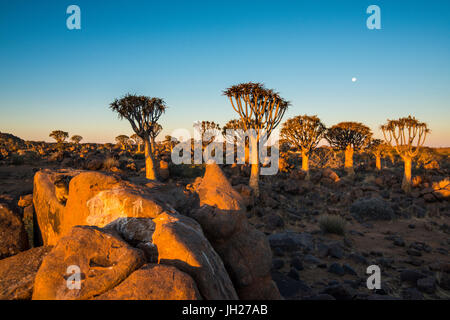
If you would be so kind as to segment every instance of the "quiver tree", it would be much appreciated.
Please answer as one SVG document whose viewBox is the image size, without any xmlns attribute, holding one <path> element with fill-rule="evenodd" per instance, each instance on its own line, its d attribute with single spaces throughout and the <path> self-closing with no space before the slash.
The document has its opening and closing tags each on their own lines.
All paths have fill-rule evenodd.
<svg viewBox="0 0 450 320">
<path fill-rule="evenodd" d="M 404 162 L 404 175 L 402 183 L 402 188 L 406 194 L 411 191 L 411 175 L 412 159 L 418 155 L 420 148 L 424 144 L 427 134 L 431 132 L 426 123 L 420 122 L 414 117 L 410 116 L 396 120 L 387 120 L 386 124 L 381 126 L 381 129 L 388 144 L 393 146 Z"/>
<path fill-rule="evenodd" d="M 170 153 L 172 153 L 174 145 L 179 142 L 178 141 L 176 138 L 169 135 L 166 135 L 163 141 L 163 144 L 165 147 L 167 151 L 167 146 L 170 151 Z"/>
<path fill-rule="evenodd" d="M 251 172 L 249 185 L 257 197 L 259 194 L 259 183 L 260 163 L 259 146 L 260 138 L 265 137 L 267 140 L 275 127 L 277 127 L 289 105 L 289 102 L 285 100 L 277 93 L 273 90 L 265 88 L 262 84 L 249 82 L 231 86 L 222 93 L 228 97 L 234 110 L 238 113 L 242 121 L 244 131 L 253 130 L 255 134 L 250 134 L 251 156 Z"/>
<path fill-rule="evenodd" d="M 143 141 L 136 133 L 130 136 L 130 138 L 134 141 L 138 148 L 137 153 L 141 153 L 141 146 L 143 143 Z"/>
<path fill-rule="evenodd" d="M 77 145 L 80 144 L 80 143 L 83 138 L 79 135 L 73 135 L 70 139 L 73 143 Z"/>
<path fill-rule="evenodd" d="M 200 122 L 196 122 L 194 125 L 195 129 L 199 132 L 202 143 L 202 150 L 203 150 L 210 144 L 214 141 L 217 135 L 220 131 L 220 126 L 219 124 L 214 122 L 215 121 L 202 121 Z"/>
<path fill-rule="evenodd" d="M 342 122 L 333 126 L 327 130 L 324 136 L 334 150 L 343 150 L 345 155 L 345 162 L 344 166 L 347 172 L 350 176 L 354 175 L 353 158 L 354 151 L 357 151 L 366 146 L 369 142 L 372 135 L 370 128 L 358 122 Z"/>
<path fill-rule="evenodd" d="M 122 150 L 126 150 L 126 147 L 128 143 L 129 137 L 125 135 L 120 135 L 115 138 L 116 143 L 120 146 Z"/>
<path fill-rule="evenodd" d="M 60 130 L 53 130 L 48 136 L 56 140 L 58 147 L 61 148 L 64 142 L 69 136 L 68 132 L 67 132 Z"/>
<path fill-rule="evenodd" d="M 244 151 L 244 163 L 249 163 L 249 136 L 244 128 L 244 122 L 240 119 L 234 119 L 229 121 L 223 126 L 222 130 L 222 134 L 226 142 L 236 148 L 231 151 L 237 151 L 238 149 L 243 147 Z M 254 127 L 252 120 L 250 127 Z"/>
<path fill-rule="evenodd" d="M 138 96 L 129 94 L 118 100 L 117 99 L 109 105 L 111 109 L 119 114 L 119 118 L 123 119 L 123 118 L 127 119 L 130 123 L 134 132 L 144 141 L 145 151 L 146 173 L 146 177 L 151 180 L 156 180 L 157 178 L 154 163 L 154 158 L 150 143 L 150 136 L 153 129 L 160 117 L 165 111 L 167 107 L 163 99 L 154 97 Z"/>
<path fill-rule="evenodd" d="M 376 162 L 376 168 L 377 170 L 381 170 L 381 160 L 382 154 L 386 149 L 386 145 L 383 140 L 379 139 L 370 139 L 370 141 L 367 147 L 367 150 L 375 156 Z"/>
<path fill-rule="evenodd" d="M 302 169 L 306 174 L 306 178 L 308 181 L 310 177 L 309 172 L 309 157 L 320 141 L 323 137 L 326 131 L 326 127 L 317 116 L 312 116 L 305 115 L 301 116 L 297 116 L 286 121 L 283 125 L 281 131 L 281 136 L 283 140 L 301 150 L 302 158 Z"/>
<path fill-rule="evenodd" d="M 156 149 L 156 137 L 159 135 L 163 128 L 160 124 L 156 123 L 152 128 L 151 132 L 150 133 L 151 149 L 153 154 L 155 153 Z"/>
</svg>

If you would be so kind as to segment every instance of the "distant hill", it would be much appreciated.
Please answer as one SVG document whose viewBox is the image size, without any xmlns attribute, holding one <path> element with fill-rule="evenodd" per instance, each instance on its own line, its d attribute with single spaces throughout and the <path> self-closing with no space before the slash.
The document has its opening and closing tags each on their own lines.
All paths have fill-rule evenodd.
<svg viewBox="0 0 450 320">
<path fill-rule="evenodd" d="M 18 137 L 8 133 L 4 133 L 0 132 L 0 146 L 8 147 L 11 148 L 11 147 L 20 148 L 25 146 L 25 141 L 22 139 Z"/>
</svg>

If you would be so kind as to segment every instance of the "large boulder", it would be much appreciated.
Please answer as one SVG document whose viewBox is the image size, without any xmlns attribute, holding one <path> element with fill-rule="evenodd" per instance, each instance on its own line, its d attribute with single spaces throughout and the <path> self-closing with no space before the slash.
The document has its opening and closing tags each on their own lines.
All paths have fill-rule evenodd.
<svg viewBox="0 0 450 320">
<path fill-rule="evenodd" d="M 64 214 L 65 204 L 61 197 L 57 198 L 57 190 L 59 195 L 69 192 L 67 186 L 65 191 L 63 185 L 58 188 L 55 184 L 60 178 L 65 177 L 69 178 L 77 175 L 80 171 L 68 170 L 64 170 L 54 171 L 46 169 L 40 171 L 35 174 L 34 179 L 33 202 L 39 227 L 44 245 L 55 245 L 61 234 L 62 221 Z"/>
<path fill-rule="evenodd" d="M 35 277 L 44 257 L 50 252 L 51 247 L 36 247 L 5 259 L 0 260 L 0 300 L 26 300 L 31 299 Z"/>
<path fill-rule="evenodd" d="M 33 300 L 58 300 L 89 299 L 106 292 L 113 288 L 125 279 L 135 270 L 145 263 L 142 251 L 135 249 L 119 238 L 107 233 L 103 232 L 98 227 L 83 226 L 78 226 L 71 229 L 69 233 L 63 237 L 48 255 L 44 259 L 36 276 L 33 294 Z M 73 288 L 68 284 L 73 279 L 70 269 L 74 266 L 80 270 L 81 285 L 79 289 Z"/>
<path fill-rule="evenodd" d="M 11 210 L 8 205 L 4 203 L 0 203 L 0 259 L 2 259 L 16 254 L 27 249 L 28 249 L 28 240 L 26 232 L 20 216 Z"/>
<path fill-rule="evenodd" d="M 241 299 L 279 299 L 280 295 L 276 286 L 271 279 L 270 273 L 272 257 L 272 253 L 267 239 L 264 234 L 254 228 L 249 224 L 245 215 L 243 200 L 239 193 L 235 191 L 217 164 L 213 163 L 207 165 L 204 177 L 196 190 L 199 198 L 200 208 L 193 210 L 191 214 L 200 224 L 211 243 L 222 259 L 228 272 Z"/>
<path fill-rule="evenodd" d="M 153 220 L 142 218 L 121 218 L 108 225 L 105 229 L 112 230 L 116 232 L 128 242 L 144 251 L 148 262 L 171 265 L 188 274 L 195 280 L 202 296 L 209 300 L 229 300 L 238 298 L 232 283 L 220 257 L 205 237 L 199 224 L 194 219 L 177 214 L 171 214 L 163 213 Z"/>
<path fill-rule="evenodd" d="M 91 225 L 103 227 L 120 217 L 135 217 L 154 218 L 163 212 L 176 212 L 173 208 L 159 199 L 157 194 L 148 192 L 144 187 L 140 187 L 119 179 L 113 175 L 103 173 L 86 171 L 66 170 L 56 171 L 44 170 L 36 173 L 34 181 L 34 194 L 33 198 L 37 219 L 42 236 L 45 245 L 55 245 L 61 237 L 67 233 L 76 225 Z M 61 177 L 67 177 L 66 193 L 65 200 L 62 194 L 65 185 L 61 186 Z"/>
<path fill-rule="evenodd" d="M 172 266 L 153 264 L 148 264 L 135 271 L 125 280 L 113 289 L 95 298 L 98 300 L 200 300 L 201 296 L 192 277 Z"/>
</svg>

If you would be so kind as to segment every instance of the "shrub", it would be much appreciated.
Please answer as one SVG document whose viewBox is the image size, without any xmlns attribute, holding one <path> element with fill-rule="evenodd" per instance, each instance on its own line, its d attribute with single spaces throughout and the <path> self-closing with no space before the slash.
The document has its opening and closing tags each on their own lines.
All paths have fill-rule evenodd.
<svg viewBox="0 0 450 320">
<path fill-rule="evenodd" d="M 318 220 L 320 228 L 324 233 L 330 233 L 334 234 L 343 235 L 345 234 L 345 230 L 346 222 L 344 219 L 339 216 L 335 215 L 322 215 L 324 216 L 320 216 Z"/>
<path fill-rule="evenodd" d="M 112 157 L 109 157 L 105 159 L 103 163 L 103 169 L 105 170 L 109 170 L 115 167 L 119 167 L 119 161 L 116 159 Z"/>
</svg>

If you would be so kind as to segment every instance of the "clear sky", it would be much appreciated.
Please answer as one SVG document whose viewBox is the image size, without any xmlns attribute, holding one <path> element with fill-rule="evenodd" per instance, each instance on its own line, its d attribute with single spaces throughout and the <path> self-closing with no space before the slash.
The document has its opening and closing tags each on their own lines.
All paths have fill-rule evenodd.
<svg viewBox="0 0 450 320">
<path fill-rule="evenodd" d="M 378 126 L 387 120 L 411 114 L 428 123 L 432 131 L 426 144 L 433 146 L 450 146 L 450 0 L 404 1 L 400 0 L 282 1 L 215 0 L 203 1 L 152 1 L 60 0 L 48 1 L 0 0 L 0 131 L 14 134 L 28 140 L 52 140 L 47 136 L 51 130 L 60 129 L 84 136 L 84 142 L 112 142 L 118 134 L 133 134 L 127 120 L 120 120 L 108 107 L 109 103 L 128 92 L 164 98 L 169 108 L 160 121 L 164 129 L 160 138 L 178 128 L 191 128 L 195 120 L 211 120 L 223 124 L 237 116 L 221 92 L 228 86 L 242 82 L 263 82 L 267 87 L 275 89 L 293 104 L 284 119 L 301 114 L 317 114 L 328 127 L 341 121 L 360 121 L 371 127 L 377 137 L 381 137 Z M 381 8 L 381 30 L 369 30 L 366 26 L 366 8 L 373 3 Z M 81 8 L 81 30 L 67 30 L 67 6 L 75 4 Z"/>
</svg>

